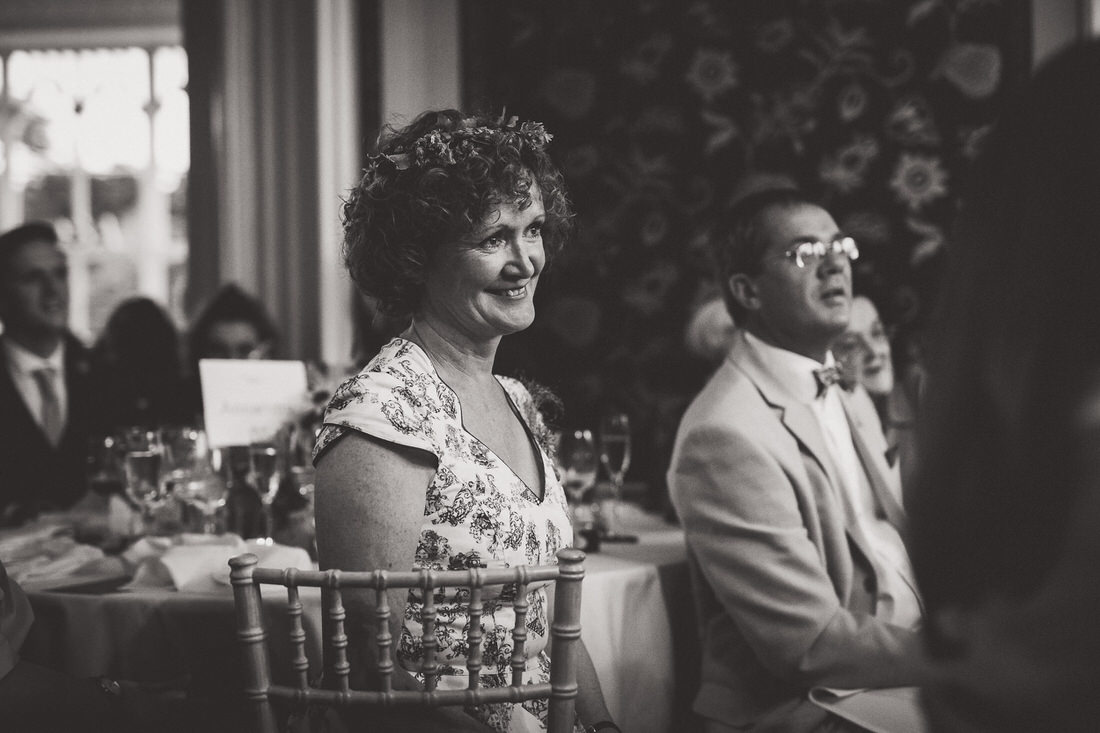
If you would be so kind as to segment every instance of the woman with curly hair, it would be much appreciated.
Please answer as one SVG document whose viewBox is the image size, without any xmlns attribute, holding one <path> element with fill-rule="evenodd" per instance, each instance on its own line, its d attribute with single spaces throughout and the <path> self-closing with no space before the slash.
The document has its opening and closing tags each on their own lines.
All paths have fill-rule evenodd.
<svg viewBox="0 0 1100 733">
<path fill-rule="evenodd" d="M 573 543 L 565 499 L 546 446 L 546 430 L 532 395 L 519 381 L 492 374 L 500 338 L 531 326 L 535 314 L 533 298 L 541 273 L 567 240 L 573 216 L 561 175 L 544 150 L 551 137 L 539 123 L 509 121 L 446 111 L 423 113 L 404 129 L 389 129 L 344 206 L 345 263 L 358 288 L 391 314 L 410 317 L 410 326 L 333 395 L 315 448 L 317 546 L 322 566 L 351 570 L 379 568 L 448 570 L 553 563 L 558 550 Z M 545 727 L 546 701 L 483 706 L 471 715 L 448 709 L 371 715 L 372 730 L 537 730 Z M 437 659 L 441 662 L 440 689 L 466 688 L 465 629 L 469 622 L 467 604 L 450 589 L 437 593 Z M 513 599 L 505 592 L 485 601 L 482 682 L 488 686 L 509 684 Z M 422 645 L 421 604 L 416 595 L 397 593 L 390 604 L 405 611 L 393 622 L 399 685 L 409 690 L 423 684 L 415 672 Z M 526 682 L 549 680 L 547 588 L 529 592 Z M 577 721 L 589 725 L 610 719 L 588 653 L 581 648 Z M 371 599 L 366 594 L 347 599 L 350 653 L 371 659 Z"/>
</svg>

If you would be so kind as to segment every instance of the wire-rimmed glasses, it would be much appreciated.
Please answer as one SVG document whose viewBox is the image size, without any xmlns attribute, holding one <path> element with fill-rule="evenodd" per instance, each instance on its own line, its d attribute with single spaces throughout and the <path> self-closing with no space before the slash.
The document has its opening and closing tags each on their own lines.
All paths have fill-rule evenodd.
<svg viewBox="0 0 1100 733">
<path fill-rule="evenodd" d="M 801 241 L 784 252 L 784 257 L 793 261 L 798 268 L 803 268 L 809 263 L 816 263 L 822 259 L 830 253 L 844 255 L 851 261 L 859 258 L 859 247 L 851 236 L 839 236 L 830 241 Z"/>
</svg>

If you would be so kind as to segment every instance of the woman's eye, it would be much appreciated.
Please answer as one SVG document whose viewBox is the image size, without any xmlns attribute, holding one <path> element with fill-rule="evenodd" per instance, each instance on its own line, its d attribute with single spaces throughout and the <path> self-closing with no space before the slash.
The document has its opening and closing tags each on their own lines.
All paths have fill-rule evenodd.
<svg viewBox="0 0 1100 733">
<path fill-rule="evenodd" d="M 535 224 L 530 227 L 527 231 L 527 235 L 529 238 L 533 238 L 541 236 L 542 228 L 542 224 Z"/>
<path fill-rule="evenodd" d="M 492 249 L 501 246 L 505 243 L 505 239 L 499 235 L 491 235 L 482 241 L 481 245 L 483 248 Z"/>
</svg>

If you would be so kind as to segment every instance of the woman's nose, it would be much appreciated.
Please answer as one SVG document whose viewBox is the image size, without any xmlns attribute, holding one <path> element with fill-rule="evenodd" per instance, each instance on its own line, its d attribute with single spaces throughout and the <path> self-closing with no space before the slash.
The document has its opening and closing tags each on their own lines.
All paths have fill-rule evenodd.
<svg viewBox="0 0 1100 733">
<path fill-rule="evenodd" d="M 537 243 L 526 242 L 521 239 L 514 243 L 512 247 L 512 254 L 508 264 L 510 273 L 518 277 L 532 277 L 540 271 L 544 262 L 544 252 L 541 242 Z"/>
</svg>

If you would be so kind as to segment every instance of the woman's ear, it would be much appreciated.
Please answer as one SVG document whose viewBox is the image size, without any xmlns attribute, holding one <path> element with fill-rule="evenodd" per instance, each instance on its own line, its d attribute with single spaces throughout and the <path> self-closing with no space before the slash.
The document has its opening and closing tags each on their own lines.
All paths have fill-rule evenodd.
<svg viewBox="0 0 1100 733">
<path fill-rule="evenodd" d="M 750 312 L 758 310 L 760 306 L 759 298 L 756 286 L 752 277 L 743 273 L 737 273 L 730 276 L 727 285 L 734 299 L 745 309 Z"/>
</svg>

